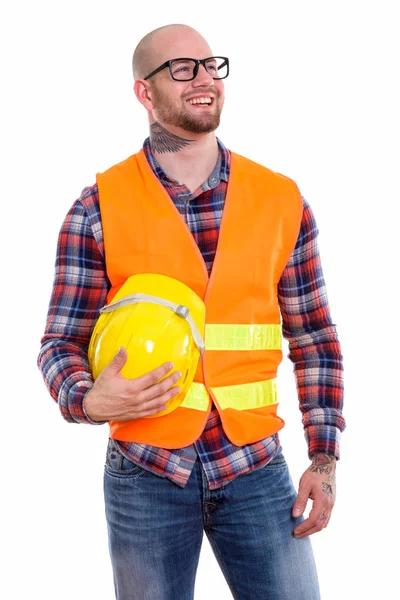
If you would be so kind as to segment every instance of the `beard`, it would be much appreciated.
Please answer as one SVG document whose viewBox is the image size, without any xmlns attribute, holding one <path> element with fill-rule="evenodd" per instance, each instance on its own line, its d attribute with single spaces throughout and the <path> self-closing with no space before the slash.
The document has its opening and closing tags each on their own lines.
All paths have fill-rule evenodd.
<svg viewBox="0 0 400 600">
<path fill-rule="evenodd" d="M 183 106 L 179 107 L 170 100 L 154 86 L 153 89 L 153 103 L 157 113 L 157 120 L 164 124 L 180 128 L 193 133 L 209 133 L 215 131 L 218 127 L 220 123 L 220 117 L 222 109 L 222 105 L 218 98 L 213 91 L 213 110 L 209 112 L 200 113 L 201 108 L 198 115 L 189 113 Z"/>
</svg>

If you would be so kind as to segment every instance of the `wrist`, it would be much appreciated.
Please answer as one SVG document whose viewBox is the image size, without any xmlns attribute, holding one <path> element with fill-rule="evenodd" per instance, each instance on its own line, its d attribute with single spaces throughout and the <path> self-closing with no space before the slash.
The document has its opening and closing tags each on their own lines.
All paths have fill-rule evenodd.
<svg viewBox="0 0 400 600">
<path fill-rule="evenodd" d="M 82 404 L 82 408 L 84 413 L 88 420 L 94 423 L 102 422 L 101 420 L 95 412 L 93 406 L 93 391 L 92 393 L 93 388 L 90 388 L 83 398 Z"/>
<path fill-rule="evenodd" d="M 326 459 L 331 461 L 334 460 L 336 461 L 337 459 L 335 455 L 333 454 L 329 454 L 325 452 L 315 452 L 310 455 L 310 459 L 312 460 L 316 457 L 326 457 Z"/>
<path fill-rule="evenodd" d="M 322 474 L 323 473 L 328 473 L 335 472 L 336 466 L 336 457 L 333 455 L 329 455 L 325 453 L 316 453 L 311 456 L 312 461 L 309 469 L 310 471 Z"/>
</svg>

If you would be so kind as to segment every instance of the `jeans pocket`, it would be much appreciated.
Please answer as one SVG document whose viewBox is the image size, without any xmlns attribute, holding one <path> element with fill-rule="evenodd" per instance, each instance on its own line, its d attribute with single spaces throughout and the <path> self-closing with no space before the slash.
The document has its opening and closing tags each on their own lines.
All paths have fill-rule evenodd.
<svg viewBox="0 0 400 600">
<path fill-rule="evenodd" d="M 104 467 L 107 473 L 119 477 L 139 477 L 145 474 L 146 472 L 143 468 L 125 457 L 120 451 L 116 443 L 110 437 L 107 448 L 106 461 Z"/>
</svg>

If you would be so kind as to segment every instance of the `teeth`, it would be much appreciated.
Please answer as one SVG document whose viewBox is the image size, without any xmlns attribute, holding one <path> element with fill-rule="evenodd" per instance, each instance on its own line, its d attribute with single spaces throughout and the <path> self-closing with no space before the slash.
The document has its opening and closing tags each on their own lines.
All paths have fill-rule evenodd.
<svg viewBox="0 0 400 600">
<path fill-rule="evenodd" d="M 202 98 L 191 99 L 187 101 L 191 104 L 211 104 L 212 101 L 211 98 L 207 97 L 200 97 Z"/>
</svg>

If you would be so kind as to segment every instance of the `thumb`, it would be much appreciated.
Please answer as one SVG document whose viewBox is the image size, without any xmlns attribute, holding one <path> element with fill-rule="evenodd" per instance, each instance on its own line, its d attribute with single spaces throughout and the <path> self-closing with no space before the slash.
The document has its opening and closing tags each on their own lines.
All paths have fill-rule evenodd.
<svg viewBox="0 0 400 600">
<path fill-rule="evenodd" d="M 125 347 L 121 346 L 116 354 L 107 368 L 108 373 L 115 374 L 119 373 L 125 364 L 127 360 L 127 352 Z"/>
<path fill-rule="evenodd" d="M 293 507 L 292 514 L 293 517 L 298 517 L 304 513 L 309 497 L 309 494 L 307 493 L 305 488 L 300 488 L 300 489 Z"/>
</svg>

